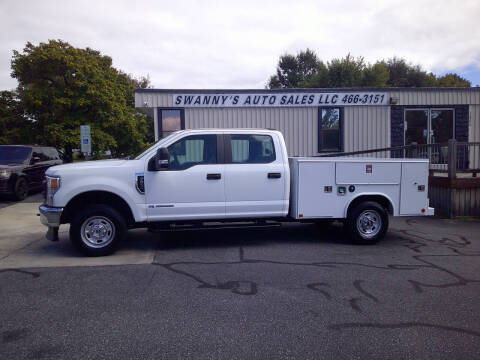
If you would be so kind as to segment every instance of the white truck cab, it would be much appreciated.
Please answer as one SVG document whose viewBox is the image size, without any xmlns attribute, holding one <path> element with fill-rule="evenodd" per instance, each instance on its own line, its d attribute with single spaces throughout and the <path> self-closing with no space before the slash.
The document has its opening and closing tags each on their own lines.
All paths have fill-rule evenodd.
<svg viewBox="0 0 480 360">
<path fill-rule="evenodd" d="M 92 161 L 51 167 L 46 174 L 46 201 L 40 208 L 41 222 L 50 228 L 46 238 L 58 240 L 58 226 L 70 222 L 70 237 L 74 245 L 88 255 L 105 255 L 113 252 L 129 228 L 144 227 L 183 223 L 196 225 L 207 222 L 232 222 L 249 220 L 302 221 L 315 221 L 323 219 L 344 219 L 352 240 L 361 243 L 375 243 L 383 237 L 388 227 L 388 213 L 395 216 L 416 215 L 433 215 L 433 209 L 428 206 L 428 160 L 412 159 L 304 158 L 288 158 L 284 140 L 280 131 L 255 129 L 206 129 L 178 131 L 161 140 L 133 160 L 116 160 Z"/>
</svg>

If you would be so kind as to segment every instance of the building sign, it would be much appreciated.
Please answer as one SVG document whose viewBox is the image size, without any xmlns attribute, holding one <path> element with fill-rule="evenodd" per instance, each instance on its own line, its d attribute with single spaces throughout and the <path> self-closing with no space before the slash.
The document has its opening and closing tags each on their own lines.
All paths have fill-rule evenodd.
<svg viewBox="0 0 480 360">
<path fill-rule="evenodd" d="M 320 93 L 316 92 L 312 93 L 304 92 L 306 93 L 255 93 L 191 94 L 173 94 L 173 102 L 174 106 L 183 107 L 301 107 L 324 106 L 342 106 L 375 105 L 388 105 L 389 99 L 386 92 L 330 92 Z"/>
</svg>

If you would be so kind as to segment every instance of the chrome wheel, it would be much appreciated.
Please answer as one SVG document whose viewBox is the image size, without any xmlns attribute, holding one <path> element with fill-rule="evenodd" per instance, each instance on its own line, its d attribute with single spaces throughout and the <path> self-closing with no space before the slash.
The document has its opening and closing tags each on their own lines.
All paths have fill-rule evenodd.
<svg viewBox="0 0 480 360">
<path fill-rule="evenodd" d="M 377 211 L 373 210 L 365 210 L 358 216 L 356 224 L 357 225 L 357 229 L 360 235 L 364 238 L 372 238 L 376 236 L 381 230 L 382 226 L 382 219 L 380 215 Z"/>
<path fill-rule="evenodd" d="M 89 247 L 97 248 L 101 248 L 106 246 L 110 244 L 113 240 L 115 236 L 115 226 L 111 220 L 105 217 L 101 216 L 93 216 L 83 221 L 80 232 L 82 241 Z"/>
</svg>

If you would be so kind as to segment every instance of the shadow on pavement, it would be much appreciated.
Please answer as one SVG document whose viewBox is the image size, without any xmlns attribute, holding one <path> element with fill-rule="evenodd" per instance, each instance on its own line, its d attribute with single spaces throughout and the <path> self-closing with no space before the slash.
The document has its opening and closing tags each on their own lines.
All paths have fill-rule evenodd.
<svg viewBox="0 0 480 360">
<path fill-rule="evenodd" d="M 40 189 L 36 191 L 31 191 L 26 199 L 22 200 L 23 201 L 18 201 L 14 199 L 13 195 L 10 195 L 0 194 L 0 209 L 19 203 L 39 203 L 43 202 L 43 195 Z"/>
<path fill-rule="evenodd" d="M 171 231 L 163 231 L 156 233 L 134 234 L 129 234 L 126 241 L 121 247 L 129 247 L 132 243 L 145 236 L 151 238 L 153 248 L 156 241 L 159 250 L 190 248 L 223 248 L 243 246 L 250 246 L 287 243 L 297 243 L 314 244 L 325 243 L 351 245 L 345 236 L 342 225 L 336 223 L 331 225 L 323 224 L 308 224 L 284 224 L 280 226 L 261 228 L 210 229 L 181 230 Z"/>
</svg>

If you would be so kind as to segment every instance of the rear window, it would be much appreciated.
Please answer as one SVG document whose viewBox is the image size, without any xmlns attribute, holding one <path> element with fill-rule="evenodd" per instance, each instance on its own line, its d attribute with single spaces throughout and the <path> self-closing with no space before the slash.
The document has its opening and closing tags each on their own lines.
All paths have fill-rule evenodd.
<svg viewBox="0 0 480 360">
<path fill-rule="evenodd" d="M 0 165 L 7 165 L 20 164 L 25 163 L 28 159 L 30 155 L 32 149 L 30 147 L 22 146 L 0 146 Z"/>
<path fill-rule="evenodd" d="M 269 163 L 275 161 L 275 151 L 272 137 L 268 135 L 254 135 L 232 134 L 231 137 L 232 163 Z"/>
</svg>

